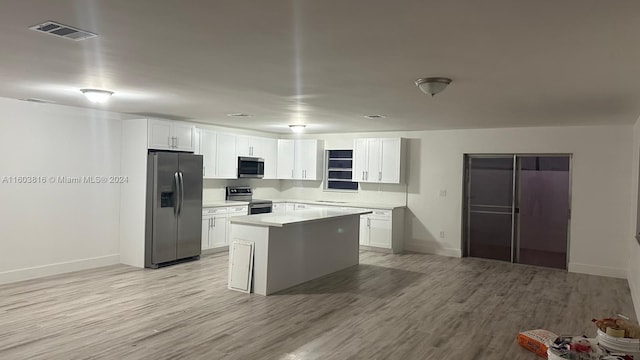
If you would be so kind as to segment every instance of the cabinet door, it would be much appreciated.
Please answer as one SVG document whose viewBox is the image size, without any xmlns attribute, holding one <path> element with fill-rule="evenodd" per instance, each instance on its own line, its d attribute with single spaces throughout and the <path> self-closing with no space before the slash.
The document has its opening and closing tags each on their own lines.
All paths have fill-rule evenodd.
<svg viewBox="0 0 640 360">
<path fill-rule="evenodd" d="M 381 247 L 382 248 L 391 248 L 392 242 L 392 229 L 391 218 L 383 217 L 379 217 L 369 216 L 369 229 L 370 233 L 369 238 L 369 246 Z"/>
<path fill-rule="evenodd" d="M 237 178 L 237 167 L 236 144 L 236 136 L 231 134 L 223 133 L 218 133 L 217 140 L 217 151 L 216 178 L 231 179 Z"/>
<path fill-rule="evenodd" d="M 318 158 L 317 149 L 317 140 L 296 140 L 294 154 L 295 152 L 294 178 L 306 180 L 316 180 L 317 176 L 317 162 Z"/>
<path fill-rule="evenodd" d="M 250 146 L 251 139 L 249 136 L 241 135 L 236 135 L 236 156 L 252 156 L 251 149 L 251 144 Z"/>
<path fill-rule="evenodd" d="M 194 151 L 194 134 L 195 126 L 185 123 L 173 122 L 172 125 L 172 135 L 171 135 L 174 139 L 174 149 L 182 151 Z"/>
<path fill-rule="evenodd" d="M 291 203 L 286 203 L 285 206 L 285 211 L 286 213 L 290 213 L 294 211 L 295 211 L 295 204 Z"/>
<path fill-rule="evenodd" d="M 390 138 L 388 139 L 381 139 L 381 159 L 380 182 L 385 183 L 393 183 L 400 184 L 401 145 L 401 138 Z"/>
<path fill-rule="evenodd" d="M 277 155 L 277 179 L 294 179 L 294 162 L 295 140 L 277 139 L 278 146 Z"/>
<path fill-rule="evenodd" d="M 381 139 L 368 139 L 367 144 L 367 168 L 365 172 L 365 182 L 380 182 L 381 174 L 380 170 L 381 154 Z"/>
<path fill-rule="evenodd" d="M 353 158 L 352 167 L 352 181 L 359 182 L 365 182 L 365 173 L 368 167 L 367 154 L 367 139 L 355 139 L 354 142 Z"/>
<path fill-rule="evenodd" d="M 202 155 L 200 144 L 200 139 L 201 141 L 202 134 L 201 134 L 204 130 L 197 128 L 195 128 L 194 133 L 194 154 L 198 155 Z"/>
<path fill-rule="evenodd" d="M 202 228 L 201 249 L 203 250 L 211 248 L 209 241 L 209 236 L 211 225 L 211 221 L 212 217 L 210 216 L 203 216 L 202 221 Z"/>
<path fill-rule="evenodd" d="M 227 240 L 227 229 L 228 215 L 221 215 L 219 216 L 213 216 L 212 220 L 213 224 L 211 230 L 210 236 L 211 247 L 219 247 L 228 245 Z"/>
<path fill-rule="evenodd" d="M 276 139 L 266 138 L 260 138 L 258 143 L 254 146 L 254 150 L 258 157 L 264 158 L 264 179 L 277 179 L 278 142 Z"/>
<path fill-rule="evenodd" d="M 210 130 L 200 129 L 200 154 L 203 155 L 203 176 L 206 178 L 216 178 L 217 149 L 217 136 L 216 132 Z"/>
<path fill-rule="evenodd" d="M 361 215 L 360 218 L 360 222 L 359 241 L 360 245 L 369 245 L 369 224 L 368 222 L 369 220 L 367 215 Z"/>
<path fill-rule="evenodd" d="M 148 129 L 148 149 L 172 149 L 173 144 L 172 139 L 171 131 L 172 127 L 172 123 L 169 121 L 150 119 Z"/>
</svg>

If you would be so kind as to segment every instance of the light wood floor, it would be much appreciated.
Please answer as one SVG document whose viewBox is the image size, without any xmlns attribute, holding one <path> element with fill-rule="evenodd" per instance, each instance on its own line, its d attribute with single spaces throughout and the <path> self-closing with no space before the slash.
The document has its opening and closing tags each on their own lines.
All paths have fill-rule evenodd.
<svg viewBox="0 0 640 360">
<path fill-rule="evenodd" d="M 397 255 L 362 252 L 360 265 L 272 296 L 249 295 L 226 290 L 227 254 L 210 255 L 199 261 L 157 270 L 144 270 L 121 265 L 0 286 L 0 359 L 292 359 L 538 359 L 535 355 L 518 347 L 515 341 L 517 332 L 525 329 L 546 328 L 559 334 L 594 335 L 595 330 L 589 319 L 621 313 L 634 314 L 627 281 L 476 259 L 461 259 L 418 254 Z"/>
</svg>

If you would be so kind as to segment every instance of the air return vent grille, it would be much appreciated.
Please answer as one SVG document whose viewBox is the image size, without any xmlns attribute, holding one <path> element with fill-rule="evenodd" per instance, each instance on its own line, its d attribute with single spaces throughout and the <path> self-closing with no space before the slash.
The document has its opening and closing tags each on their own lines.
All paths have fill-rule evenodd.
<svg viewBox="0 0 640 360">
<path fill-rule="evenodd" d="M 84 40 L 98 36 L 97 34 L 88 31 L 82 30 L 66 25 L 58 23 L 51 21 L 46 22 L 29 27 L 29 29 L 44 33 L 53 35 L 76 41 Z"/>
</svg>

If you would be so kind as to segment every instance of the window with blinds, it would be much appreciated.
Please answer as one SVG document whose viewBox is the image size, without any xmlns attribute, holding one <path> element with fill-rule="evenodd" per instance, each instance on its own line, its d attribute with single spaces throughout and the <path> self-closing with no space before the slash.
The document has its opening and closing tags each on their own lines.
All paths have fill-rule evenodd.
<svg viewBox="0 0 640 360">
<path fill-rule="evenodd" d="M 353 150 L 327 150 L 326 153 L 327 161 L 325 161 L 326 167 L 326 175 L 325 190 L 356 191 L 358 190 L 358 183 L 352 181 Z"/>
</svg>

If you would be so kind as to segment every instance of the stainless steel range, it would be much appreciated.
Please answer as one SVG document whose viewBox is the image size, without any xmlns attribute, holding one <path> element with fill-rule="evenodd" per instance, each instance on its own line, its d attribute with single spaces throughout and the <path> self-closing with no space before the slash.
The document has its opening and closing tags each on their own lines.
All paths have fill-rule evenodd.
<svg viewBox="0 0 640 360">
<path fill-rule="evenodd" d="M 226 200 L 231 201 L 240 201 L 249 202 L 248 209 L 248 214 L 250 215 L 254 214 L 271 213 L 272 211 L 272 200 L 261 200 L 253 199 L 253 192 L 250 186 L 230 186 L 226 188 Z"/>
</svg>

